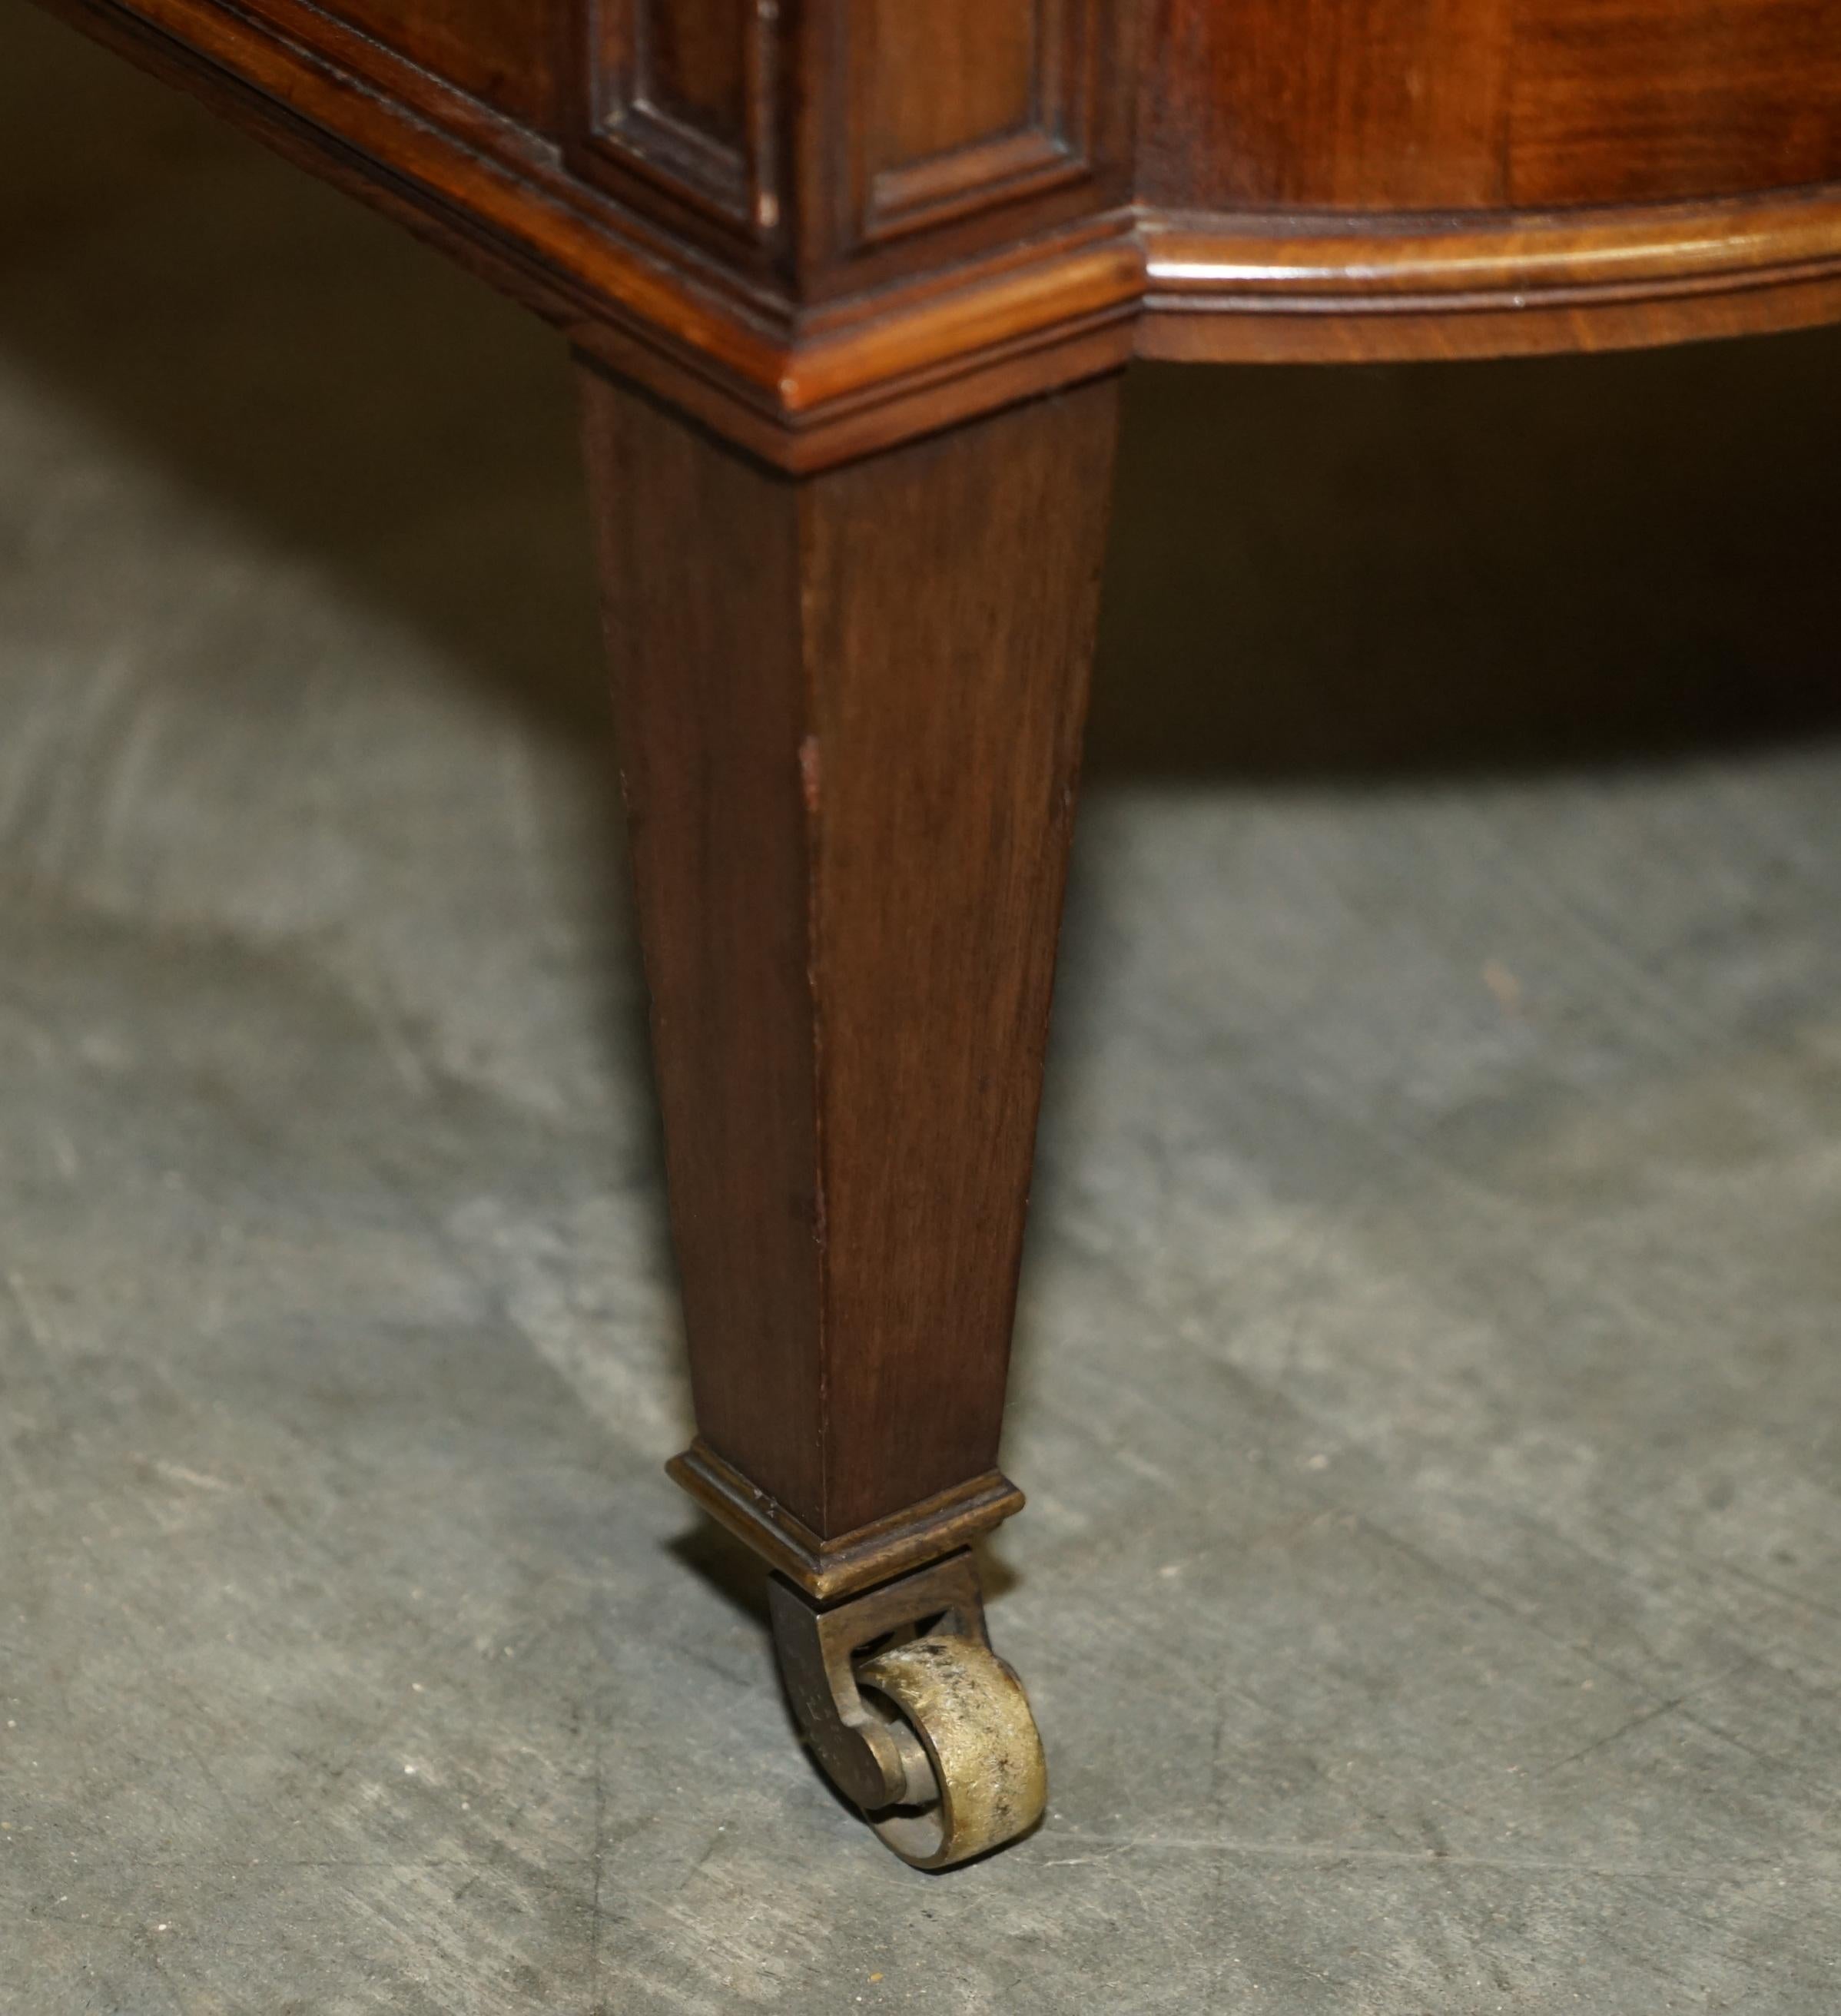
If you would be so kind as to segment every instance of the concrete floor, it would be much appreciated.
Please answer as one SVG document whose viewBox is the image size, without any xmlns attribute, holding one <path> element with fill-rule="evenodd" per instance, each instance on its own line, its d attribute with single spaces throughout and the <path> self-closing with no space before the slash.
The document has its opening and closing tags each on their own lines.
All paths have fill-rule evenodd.
<svg viewBox="0 0 1841 2016">
<path fill-rule="evenodd" d="M 1019 1851 L 937 1879 L 874 1848 L 790 1740 L 750 1573 L 659 1474 L 686 1427 L 563 359 L 549 338 L 420 251 L 52 27 L 16 14 L 0 29 L 0 2000 L 5 2016 L 628 2016 L 751 2009 L 1446 2016 L 1497 2011 L 1834 2012 L 1841 1955 L 1841 776 L 1833 603 L 1841 344 L 1823 335 L 1652 358 L 1455 370 L 1137 379 L 1007 1453 L 1033 1504 L 994 1549 L 995 1630 L 1032 1685 L 1055 1774 L 1048 1823 Z"/>
</svg>

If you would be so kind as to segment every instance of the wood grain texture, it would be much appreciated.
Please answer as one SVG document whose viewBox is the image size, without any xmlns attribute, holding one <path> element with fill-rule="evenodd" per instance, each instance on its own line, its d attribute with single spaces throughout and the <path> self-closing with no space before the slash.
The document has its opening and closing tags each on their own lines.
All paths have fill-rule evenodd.
<svg viewBox="0 0 1841 2016">
<path fill-rule="evenodd" d="M 1110 485 L 1118 388 L 1108 380 L 817 477 L 794 481 L 739 455 L 639 395 L 588 373 L 585 408 L 632 842 L 700 1435 L 712 1451 L 822 1541 L 848 1533 L 984 1476 L 994 1468 Z"/>
<path fill-rule="evenodd" d="M 449 253 L 565 331 L 574 343 L 784 468 L 818 470 L 1080 379 L 1127 360 L 1142 268 L 1129 210 L 1093 207 L 1100 185 L 1057 196 L 1055 229 L 1043 229 L 1042 212 L 975 220 L 971 250 L 962 238 L 932 259 L 890 247 L 888 266 L 863 273 L 864 287 L 805 308 L 753 257 L 726 268 L 703 242 L 614 198 L 583 169 L 580 151 L 559 150 L 452 86 L 299 0 L 247 0 L 261 20 L 207 0 L 40 0 L 41 4 Z M 1124 156 L 1115 146 L 1107 200 L 1116 196 Z"/>
<path fill-rule="evenodd" d="M 571 135 L 571 160 L 588 178 L 720 257 L 740 257 L 752 270 L 755 249 L 776 244 L 784 200 L 777 99 L 784 80 L 780 29 L 774 11 L 726 0 L 598 0 L 589 74 L 577 81 L 571 95 L 581 117 Z"/>
<path fill-rule="evenodd" d="M 900 0 L 879 0 L 848 16 L 845 40 L 848 218 L 844 241 L 852 250 L 1081 180 L 1088 175 L 1095 91 L 1094 9 L 1087 0 L 943 0 L 922 9 Z"/>
<path fill-rule="evenodd" d="M 1547 0 L 1523 12 L 1512 87 L 1508 198 L 1522 205 L 1644 200 L 1786 187 L 1841 178 L 1841 7 L 1833 0 Z"/>
<path fill-rule="evenodd" d="M 574 134 L 570 158 L 585 178 L 676 229 L 739 271 L 775 279 L 800 301 L 827 301 L 943 268 L 1007 242 L 1123 203 L 1127 200 L 1135 13 L 1126 0 L 934 0 L 921 9 L 895 0 L 787 0 L 763 6 L 726 0 L 599 0 L 593 74 L 578 95 L 593 110 Z M 742 243 L 699 228 L 712 212 L 719 221 L 747 225 Z"/>
<path fill-rule="evenodd" d="M 649 101 L 681 122 L 730 145 L 739 145 L 746 133 L 748 115 L 748 23 L 760 13 L 740 0 L 638 0 L 635 12 L 643 89 Z"/>
<path fill-rule="evenodd" d="M 559 131 L 561 84 L 569 59 L 565 44 L 576 20 L 574 0 L 330 0 L 325 11 L 459 89 L 546 135 Z"/>
<path fill-rule="evenodd" d="M 1003 0 L 954 16 L 931 41 L 908 14 L 830 0 L 787 0 L 775 13 L 697 0 L 605 0 L 601 40 L 570 41 L 563 144 L 467 88 L 473 70 L 430 53 L 447 76 L 299 0 L 44 0 L 456 254 L 558 324 L 583 349 L 780 467 L 814 473 L 1090 376 L 1137 355 L 1221 359 L 1479 355 L 1675 340 L 1791 326 L 1832 313 L 1836 183 L 1770 193 L 1774 179 L 1841 171 L 1835 135 L 1839 0 L 1695 0 L 1658 13 L 1645 0 L 1249 0 L 1230 10 L 1196 0 Z M 477 50 L 492 49 L 501 0 L 445 0 L 421 20 L 466 22 Z M 1655 189 L 1758 182 L 1774 221 L 1720 197 L 1659 203 Z M 1142 99 L 1138 206 L 1129 207 L 1132 105 Z M 553 64 L 544 28 L 524 58 L 534 91 Z M 1646 202 L 1605 212 L 1601 198 L 1636 186 Z"/>
<path fill-rule="evenodd" d="M 1370 209 L 1488 206 L 1502 198 L 1502 135 L 1511 19 L 1511 0 L 1158 0 L 1144 59 L 1140 117 L 1139 195 L 1145 202 L 1187 209 L 1270 208 L 1288 205 Z"/>
<path fill-rule="evenodd" d="M 1324 207 L 1381 212 L 1700 197 L 1841 178 L 1841 11 L 1832 0 L 1158 0 L 1142 75 L 1138 193 L 1147 203 L 1181 209 Z"/>
<path fill-rule="evenodd" d="M 939 0 L 920 8 L 902 0 L 809 0 L 798 58 L 807 111 L 799 121 L 799 280 L 805 297 L 821 301 L 954 257 L 963 257 L 1128 203 L 1139 13 L 1132 0 Z"/>
<path fill-rule="evenodd" d="M 864 145 L 874 168 L 885 171 L 978 144 L 1036 122 L 1040 117 L 1039 85 L 1048 62 L 1043 35 L 1071 12 L 1068 0 L 940 0 L 919 9 L 902 0 L 868 0 L 853 18 L 849 31 L 870 88 L 863 103 Z"/>
</svg>

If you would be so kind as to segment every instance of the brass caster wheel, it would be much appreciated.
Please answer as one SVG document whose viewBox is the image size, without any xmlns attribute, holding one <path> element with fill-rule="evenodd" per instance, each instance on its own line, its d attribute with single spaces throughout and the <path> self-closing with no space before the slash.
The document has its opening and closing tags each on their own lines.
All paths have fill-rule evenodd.
<svg viewBox="0 0 1841 2016">
<path fill-rule="evenodd" d="M 780 1666 L 802 1733 L 833 1782 L 865 1812 L 880 1839 L 902 1859 L 921 1869 L 944 1869 L 982 1854 L 1026 1833 L 1040 1818 L 1047 1800 L 1046 1761 L 1027 1697 L 1014 1671 L 989 1648 L 975 1564 L 964 1552 L 826 1609 L 777 1575 L 770 1585 L 770 1603 Z"/>
<path fill-rule="evenodd" d="M 927 1636 L 884 1651 L 858 1665 L 856 1679 L 874 1709 L 885 1704 L 917 1736 L 925 1754 L 932 1799 L 915 1809 L 895 1808 L 871 1821 L 885 1845 L 916 1867 L 937 1870 L 964 1861 L 1018 1837 L 1040 1819 L 1047 1798 L 1046 1760 L 1027 1697 L 1014 1671 L 986 1646 L 967 1637 Z"/>
</svg>

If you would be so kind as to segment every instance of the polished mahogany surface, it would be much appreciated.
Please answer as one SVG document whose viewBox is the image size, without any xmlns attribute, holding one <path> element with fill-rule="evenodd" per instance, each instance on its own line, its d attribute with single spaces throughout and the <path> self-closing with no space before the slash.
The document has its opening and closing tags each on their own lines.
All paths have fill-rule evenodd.
<svg viewBox="0 0 1841 2016">
<path fill-rule="evenodd" d="M 579 348 L 787 469 L 816 470 L 1147 355 L 1208 360 L 1472 355 L 1636 344 L 1795 325 L 1841 315 L 1841 0 L 46 0 L 451 250 L 564 327 Z"/>
<path fill-rule="evenodd" d="M 1362 211 L 1523 209 L 1738 194 L 1841 178 L 1841 10 L 1830 0 L 1162 0 L 1144 55 L 1137 189 L 1147 202 L 1187 210 L 1324 208 Z"/>
<path fill-rule="evenodd" d="M 543 132 L 557 131 L 560 117 L 559 87 L 569 20 L 564 0 L 336 0 L 326 12 L 496 109 Z"/>
</svg>

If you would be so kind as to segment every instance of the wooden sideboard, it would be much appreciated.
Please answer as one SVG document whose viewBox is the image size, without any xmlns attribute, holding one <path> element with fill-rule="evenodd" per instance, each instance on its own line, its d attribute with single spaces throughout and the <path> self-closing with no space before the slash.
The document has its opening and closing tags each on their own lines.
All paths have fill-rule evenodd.
<svg viewBox="0 0 1841 2016">
<path fill-rule="evenodd" d="M 782 1672 L 815 1752 L 898 1854 L 939 1867 L 1028 1831 L 1045 1797 L 1042 1756 L 1020 1683 L 989 1647 L 971 1543 L 1022 1502 L 997 1466 L 1004 1385 L 1116 434 L 1118 373 L 1133 356 L 1235 363 L 1486 355 L 1656 344 L 1841 318 L 1841 0 L 49 0 L 55 9 L 441 246 L 563 329 L 578 355 L 699 1431 L 674 1473 L 769 1564 Z"/>
</svg>

